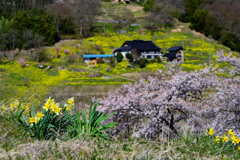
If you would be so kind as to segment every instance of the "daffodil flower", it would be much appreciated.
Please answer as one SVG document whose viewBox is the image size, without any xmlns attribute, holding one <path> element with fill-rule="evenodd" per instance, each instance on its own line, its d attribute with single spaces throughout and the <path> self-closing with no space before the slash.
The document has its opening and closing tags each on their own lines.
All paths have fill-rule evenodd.
<svg viewBox="0 0 240 160">
<path fill-rule="evenodd" d="M 207 133 L 207 135 L 213 135 L 215 133 L 213 129 L 209 127 Z"/>
<path fill-rule="evenodd" d="M 47 112 L 50 108 L 50 104 L 49 103 L 45 103 L 43 107 L 43 110 L 44 108 Z"/>
<path fill-rule="evenodd" d="M 55 110 L 55 114 L 59 115 L 61 111 L 61 108 L 57 107 Z"/>
<path fill-rule="evenodd" d="M 43 118 L 42 117 L 46 116 L 40 112 L 39 111 L 36 115 L 36 116 L 39 120 Z"/>
<path fill-rule="evenodd" d="M 222 142 L 228 142 L 229 138 L 225 135 L 220 138 L 224 141 Z"/>
<path fill-rule="evenodd" d="M 29 123 L 32 125 L 35 121 L 35 118 L 34 117 L 30 117 L 29 119 Z"/>
</svg>

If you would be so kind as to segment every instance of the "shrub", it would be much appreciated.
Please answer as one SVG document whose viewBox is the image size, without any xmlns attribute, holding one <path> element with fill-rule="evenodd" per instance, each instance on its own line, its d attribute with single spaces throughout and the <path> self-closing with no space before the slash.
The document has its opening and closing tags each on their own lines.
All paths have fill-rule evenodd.
<svg viewBox="0 0 240 160">
<path fill-rule="evenodd" d="M 102 59 L 99 59 L 97 62 L 97 64 L 102 64 L 106 62 Z"/>
<path fill-rule="evenodd" d="M 20 58 L 18 62 L 21 66 L 25 66 L 25 60 L 22 58 Z"/>
<path fill-rule="evenodd" d="M 110 64 L 114 64 L 114 57 L 110 57 Z"/>
<path fill-rule="evenodd" d="M 116 58 L 118 63 L 121 62 L 122 62 L 123 57 L 122 53 L 118 52 Z"/>
<path fill-rule="evenodd" d="M 156 59 L 152 59 L 147 61 L 150 63 L 156 63 L 158 61 Z"/>
<path fill-rule="evenodd" d="M 140 68 L 142 68 L 146 67 L 146 60 L 143 58 L 139 60 L 139 64 Z"/>
<path fill-rule="evenodd" d="M 133 60 L 132 54 L 131 53 L 127 53 L 126 56 L 126 57 L 129 61 L 130 62 L 134 61 Z"/>
<path fill-rule="evenodd" d="M 161 63 L 161 59 L 158 55 L 157 58 L 156 58 L 158 63 Z"/>
</svg>

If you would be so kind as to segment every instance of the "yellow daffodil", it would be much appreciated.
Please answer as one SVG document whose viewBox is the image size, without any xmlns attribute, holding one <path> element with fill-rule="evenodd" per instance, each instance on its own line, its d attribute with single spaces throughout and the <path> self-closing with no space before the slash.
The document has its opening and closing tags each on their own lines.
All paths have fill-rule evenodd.
<svg viewBox="0 0 240 160">
<path fill-rule="evenodd" d="M 25 108 L 24 104 L 23 106 L 22 104 L 21 109 L 24 110 Z"/>
<path fill-rule="evenodd" d="M 36 116 L 38 119 L 42 119 L 42 117 L 46 116 L 40 112 L 39 111 L 36 115 Z"/>
<path fill-rule="evenodd" d="M 46 103 L 51 104 L 55 103 L 54 102 L 54 99 L 50 99 L 52 98 L 50 96 L 49 99 L 46 100 Z"/>
<path fill-rule="evenodd" d="M 29 119 L 29 123 L 31 123 L 31 125 L 35 122 L 35 118 L 34 117 L 30 117 Z"/>
<path fill-rule="evenodd" d="M 53 103 L 50 107 L 51 112 L 54 112 L 57 107 L 57 104 L 55 103 Z"/>
<path fill-rule="evenodd" d="M 215 140 L 214 141 L 218 143 L 220 142 L 219 136 L 216 136 Z"/>
<path fill-rule="evenodd" d="M 59 115 L 61 111 L 61 108 L 57 107 L 55 110 L 55 114 Z"/>
<path fill-rule="evenodd" d="M 72 107 L 74 104 L 74 97 L 73 97 L 69 99 L 68 99 L 67 103 L 71 105 Z"/>
<path fill-rule="evenodd" d="M 3 111 L 6 110 L 5 106 L 1 106 L 1 110 Z"/>
<path fill-rule="evenodd" d="M 230 137 L 230 138 L 234 136 L 236 134 L 231 130 L 233 129 L 229 129 L 229 131 L 227 132 Z"/>
<path fill-rule="evenodd" d="M 10 106 L 11 108 L 15 108 L 15 107 L 14 103 L 11 103 Z"/>
<path fill-rule="evenodd" d="M 213 135 L 215 133 L 213 129 L 209 127 L 207 133 L 207 135 Z"/>
<path fill-rule="evenodd" d="M 224 142 L 228 142 L 229 138 L 225 135 L 221 137 L 222 141 Z"/>
<path fill-rule="evenodd" d="M 36 116 L 34 118 L 34 122 L 37 123 L 38 123 L 40 119 Z"/>
<path fill-rule="evenodd" d="M 47 112 L 50 108 L 50 104 L 49 103 L 45 103 L 43 107 L 43 110 L 44 108 Z"/>
<path fill-rule="evenodd" d="M 240 150 L 240 145 L 238 148 L 239 152 Z"/>
<path fill-rule="evenodd" d="M 70 111 L 71 109 L 71 107 L 67 106 L 66 109 L 66 111 Z"/>
</svg>

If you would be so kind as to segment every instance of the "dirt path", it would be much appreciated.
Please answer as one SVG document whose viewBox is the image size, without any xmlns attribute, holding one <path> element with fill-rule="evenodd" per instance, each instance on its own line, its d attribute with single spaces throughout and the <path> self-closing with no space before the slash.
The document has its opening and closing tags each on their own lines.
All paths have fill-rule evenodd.
<svg viewBox="0 0 240 160">
<path fill-rule="evenodd" d="M 143 7 L 139 6 L 127 6 L 127 10 L 128 9 L 132 12 L 140 11 L 144 8 Z"/>
</svg>

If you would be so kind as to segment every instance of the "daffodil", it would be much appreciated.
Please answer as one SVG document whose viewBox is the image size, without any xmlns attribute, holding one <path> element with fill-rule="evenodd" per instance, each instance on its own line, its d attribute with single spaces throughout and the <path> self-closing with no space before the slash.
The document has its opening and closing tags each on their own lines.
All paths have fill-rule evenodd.
<svg viewBox="0 0 240 160">
<path fill-rule="evenodd" d="M 35 118 L 34 117 L 30 117 L 29 119 L 29 123 L 32 125 L 35 121 Z"/>
<path fill-rule="evenodd" d="M 213 135 L 215 133 L 213 129 L 209 127 L 207 133 L 207 135 Z"/>
<path fill-rule="evenodd" d="M 50 108 L 50 104 L 49 103 L 45 103 L 43 107 L 43 110 L 44 108 L 47 112 Z"/>
<path fill-rule="evenodd" d="M 221 137 L 222 141 L 224 142 L 228 142 L 229 138 L 225 135 Z"/>
<path fill-rule="evenodd" d="M 23 106 L 22 104 L 21 109 L 24 110 L 25 108 L 24 104 Z"/>
<path fill-rule="evenodd" d="M 218 143 L 220 142 L 219 136 L 216 136 L 215 140 L 214 141 Z"/>
<path fill-rule="evenodd" d="M 6 110 L 5 106 L 1 106 L 1 110 L 3 111 Z"/>
<path fill-rule="evenodd" d="M 55 114 L 59 115 L 61 111 L 61 108 L 57 107 L 55 110 Z"/>
<path fill-rule="evenodd" d="M 72 106 L 74 106 L 74 97 L 73 97 L 69 99 L 68 99 L 67 103 L 71 105 Z"/>
<path fill-rule="evenodd" d="M 71 109 L 70 105 L 69 107 L 68 105 L 66 108 L 66 111 L 70 111 Z"/>
<path fill-rule="evenodd" d="M 37 123 L 38 123 L 40 119 L 36 116 L 34 118 L 34 122 Z"/>
<path fill-rule="evenodd" d="M 232 130 L 233 129 L 229 129 L 229 131 L 227 132 L 230 138 L 232 138 L 236 135 L 235 134 Z"/>
<path fill-rule="evenodd" d="M 11 108 L 15 108 L 15 107 L 14 103 L 11 103 L 10 106 Z"/>
<path fill-rule="evenodd" d="M 50 107 L 51 112 L 55 112 L 56 107 L 57 109 L 57 104 L 55 103 L 53 103 Z"/>
<path fill-rule="evenodd" d="M 240 145 L 238 148 L 239 152 L 240 150 Z"/>
<path fill-rule="evenodd" d="M 39 120 L 43 118 L 42 117 L 46 116 L 40 112 L 39 111 L 36 115 L 36 116 Z"/>
<path fill-rule="evenodd" d="M 50 96 L 49 99 L 46 100 L 46 103 L 51 104 L 55 103 L 54 102 L 54 99 L 50 99 L 52 98 Z"/>
</svg>

